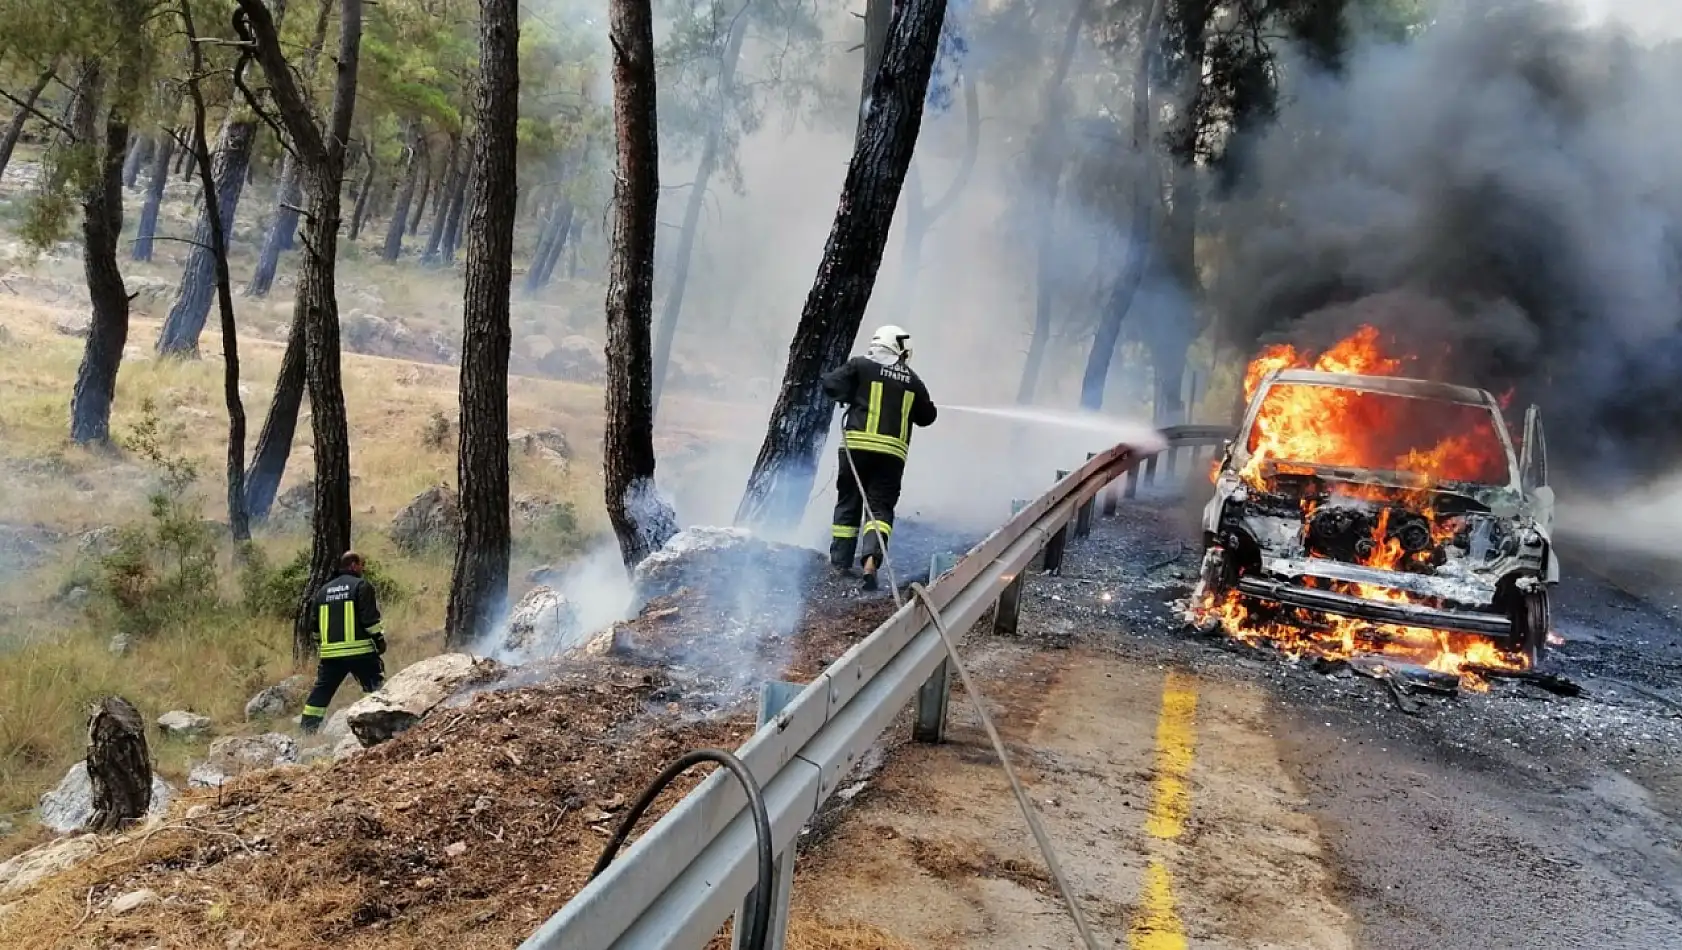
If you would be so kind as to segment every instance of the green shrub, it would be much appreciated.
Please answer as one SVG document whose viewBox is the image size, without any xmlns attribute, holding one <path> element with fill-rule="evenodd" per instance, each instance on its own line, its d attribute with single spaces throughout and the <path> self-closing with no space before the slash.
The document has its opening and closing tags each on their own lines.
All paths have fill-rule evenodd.
<svg viewBox="0 0 1682 950">
<path fill-rule="evenodd" d="M 310 574 L 310 553 L 307 549 L 301 550 L 282 566 L 274 567 L 260 548 L 252 546 L 243 554 L 240 579 L 245 608 L 252 615 L 287 620 L 295 616 Z M 370 559 L 364 561 L 364 578 L 374 585 L 381 604 L 396 604 L 410 594 L 404 585 L 384 571 L 379 562 Z"/>
<path fill-rule="evenodd" d="M 111 552 L 101 557 L 93 586 L 119 631 L 139 635 L 152 634 L 165 625 L 217 607 L 217 529 L 204 520 L 201 504 L 194 492 L 198 474 L 190 460 L 171 453 L 155 406 L 149 398 L 142 403 L 142 418 L 122 444 L 158 469 L 158 484 L 149 495 L 149 521 L 120 528 Z"/>
</svg>

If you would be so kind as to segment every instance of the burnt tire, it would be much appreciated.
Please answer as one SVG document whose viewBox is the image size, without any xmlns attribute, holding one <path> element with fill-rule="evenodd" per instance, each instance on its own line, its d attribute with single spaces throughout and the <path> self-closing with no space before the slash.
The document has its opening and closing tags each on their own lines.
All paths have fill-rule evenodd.
<svg viewBox="0 0 1682 950">
<path fill-rule="evenodd" d="M 1532 669 L 1539 666 L 1546 652 L 1551 616 L 1548 592 L 1545 587 L 1539 586 L 1533 590 L 1517 592 L 1512 600 L 1510 609 L 1513 628 L 1513 636 L 1518 652 Z"/>
</svg>

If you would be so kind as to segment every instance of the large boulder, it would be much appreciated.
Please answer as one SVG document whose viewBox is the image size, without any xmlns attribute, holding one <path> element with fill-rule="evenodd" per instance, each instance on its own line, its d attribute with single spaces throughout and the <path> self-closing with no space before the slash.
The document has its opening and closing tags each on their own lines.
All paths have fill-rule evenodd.
<svg viewBox="0 0 1682 950">
<path fill-rule="evenodd" d="M 68 869 L 98 853 L 100 848 L 98 835 L 88 834 L 80 836 L 59 839 L 24 852 L 0 864 L 0 898 L 27 890 L 46 878 Z"/>
<path fill-rule="evenodd" d="M 85 762 L 79 762 L 70 768 L 59 784 L 40 798 L 37 816 L 40 823 L 55 832 L 64 834 L 80 830 L 93 816 L 93 790 Z M 152 779 L 152 798 L 147 814 L 153 816 L 162 814 L 167 808 L 174 790 L 154 773 Z"/>
<path fill-rule="evenodd" d="M 308 479 L 280 492 L 273 502 L 270 519 L 280 524 L 306 524 L 313 518 L 314 494 L 313 479 Z"/>
<path fill-rule="evenodd" d="M 508 632 L 503 643 L 503 650 L 529 655 L 549 655 L 559 649 L 578 634 L 579 620 L 577 611 L 567 598 L 554 588 L 540 585 L 528 592 L 515 607 L 510 616 Z"/>
<path fill-rule="evenodd" d="M 247 703 L 244 710 L 246 721 L 281 717 L 300 707 L 314 683 L 308 675 L 299 674 L 287 678 L 258 692 Z"/>
<path fill-rule="evenodd" d="M 454 544 L 461 525 L 461 513 L 457 494 L 448 487 L 440 485 L 428 489 L 417 496 L 395 515 L 390 530 L 390 535 L 399 548 L 410 555 L 417 555 L 429 549 Z"/>
<path fill-rule="evenodd" d="M 743 528 L 698 526 L 685 529 L 670 539 L 662 549 L 640 562 L 632 573 L 638 599 L 645 601 L 672 594 L 685 587 L 714 595 L 795 593 L 803 589 L 809 579 L 825 567 L 824 555 L 811 549 L 761 540 Z"/>
<path fill-rule="evenodd" d="M 193 787 L 219 787 L 240 774 L 299 763 L 299 744 L 291 737 L 277 732 L 256 736 L 230 736 L 219 739 L 212 743 L 206 760 L 193 767 L 188 776 L 188 784 Z"/>
<path fill-rule="evenodd" d="M 360 699 L 346 710 L 351 731 L 362 746 L 367 747 L 387 741 L 410 727 L 462 687 L 491 678 L 501 669 L 494 661 L 462 653 L 450 653 L 424 660 L 405 668 L 393 677 L 378 692 Z"/>
</svg>

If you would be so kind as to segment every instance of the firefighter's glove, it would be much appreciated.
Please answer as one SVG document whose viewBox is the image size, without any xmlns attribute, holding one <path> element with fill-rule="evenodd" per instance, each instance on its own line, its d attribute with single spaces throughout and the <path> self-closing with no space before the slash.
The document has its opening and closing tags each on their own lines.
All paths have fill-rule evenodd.
<svg viewBox="0 0 1682 950">
<path fill-rule="evenodd" d="M 383 634 L 374 634 L 373 639 L 377 654 L 382 655 L 387 652 L 387 642 Z"/>
</svg>

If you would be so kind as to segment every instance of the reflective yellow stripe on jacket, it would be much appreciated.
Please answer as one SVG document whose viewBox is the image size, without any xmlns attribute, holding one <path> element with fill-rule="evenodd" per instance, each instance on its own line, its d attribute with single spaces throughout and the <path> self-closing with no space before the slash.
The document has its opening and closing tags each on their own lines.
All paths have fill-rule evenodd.
<svg viewBox="0 0 1682 950">
<path fill-rule="evenodd" d="M 320 641 L 319 653 L 322 658 L 355 656 L 375 652 L 376 648 L 373 639 L 362 637 L 356 622 L 355 599 L 343 600 L 342 626 L 335 630 L 332 620 L 333 604 L 322 604 L 319 608 L 318 618 Z"/>
<path fill-rule="evenodd" d="M 908 454 L 908 436 L 910 429 L 910 413 L 916 396 L 909 390 L 903 395 L 898 436 L 881 434 L 882 405 L 885 389 L 881 382 L 872 382 L 870 388 L 866 424 L 863 430 L 848 430 L 844 432 L 844 442 L 849 450 L 885 453 L 906 461 Z"/>
</svg>

